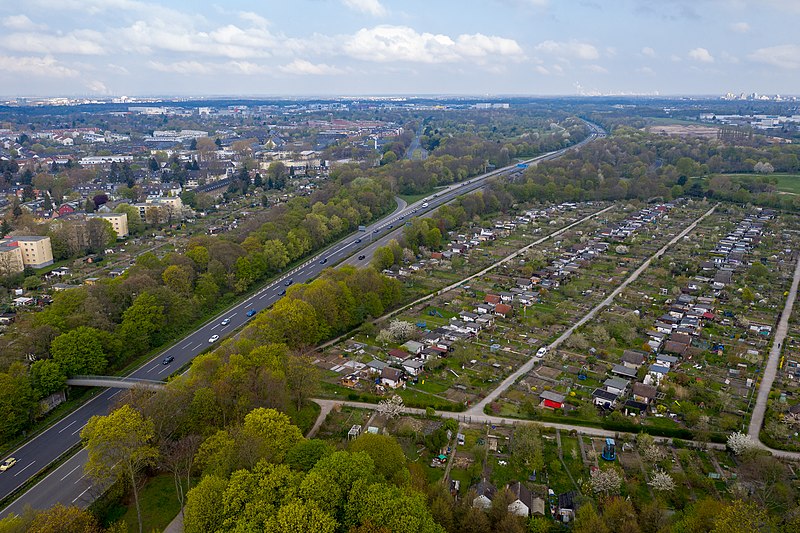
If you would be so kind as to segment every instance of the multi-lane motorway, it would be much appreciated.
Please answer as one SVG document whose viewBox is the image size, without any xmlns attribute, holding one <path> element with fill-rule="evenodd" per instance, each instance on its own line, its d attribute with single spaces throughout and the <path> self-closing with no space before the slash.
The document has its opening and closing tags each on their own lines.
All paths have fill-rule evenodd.
<svg viewBox="0 0 800 533">
<path fill-rule="evenodd" d="M 291 284 L 304 282 L 317 276 L 324 269 L 343 262 L 364 266 L 369 262 L 376 247 L 386 244 L 400 233 L 404 224 L 411 218 L 424 215 L 466 193 L 482 187 L 489 178 L 508 174 L 519 169 L 514 164 L 440 190 L 425 199 L 409 205 L 400 200 L 397 208 L 391 215 L 340 241 L 298 266 L 283 274 L 243 301 L 211 320 L 131 373 L 128 377 L 152 380 L 164 379 L 250 320 L 254 314 L 270 306 L 280 298 Z M 81 430 L 92 416 L 107 414 L 120 390 L 106 389 L 66 417 L 33 438 L 9 455 L 17 458 L 17 464 L 5 472 L 0 472 L 0 500 L 17 491 L 32 477 L 79 444 Z M 95 499 L 99 490 L 93 487 L 90 479 L 84 475 L 83 466 L 86 461 L 86 450 L 81 450 L 20 496 L 0 513 L 0 517 L 13 513 L 21 513 L 25 506 L 44 509 L 57 503 L 85 507 Z M 560 157 L 563 153 L 605 135 L 599 127 L 589 123 L 592 133 L 588 138 L 574 147 L 552 152 L 525 162 L 531 164 Z M 175 358 L 168 364 L 161 363 L 167 357 Z M 211 342 L 212 336 L 218 336 L 218 340 Z"/>
</svg>

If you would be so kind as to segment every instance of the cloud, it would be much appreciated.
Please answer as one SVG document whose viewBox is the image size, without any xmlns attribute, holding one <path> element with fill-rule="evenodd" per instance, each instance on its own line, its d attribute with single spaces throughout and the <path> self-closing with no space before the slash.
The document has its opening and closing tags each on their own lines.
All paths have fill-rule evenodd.
<svg viewBox="0 0 800 533">
<path fill-rule="evenodd" d="M 800 68 L 800 45 L 788 44 L 758 49 L 747 57 L 753 61 L 770 65 L 789 70 Z"/>
<path fill-rule="evenodd" d="M 306 60 L 298 59 L 290 63 L 279 67 L 280 71 L 288 74 L 297 75 L 334 75 L 343 74 L 345 71 L 337 67 L 325 64 L 315 64 Z"/>
<path fill-rule="evenodd" d="M 86 83 L 86 88 L 93 92 L 105 95 L 111 94 L 111 92 L 104 83 L 98 80 L 94 80 Z"/>
<path fill-rule="evenodd" d="M 383 17 L 387 15 L 387 9 L 381 4 L 379 0 L 342 0 L 343 4 L 350 9 L 356 11 L 377 17 Z"/>
<path fill-rule="evenodd" d="M 599 65 L 594 64 L 586 66 L 586 69 L 592 72 L 602 74 L 607 74 L 609 70 Z"/>
<path fill-rule="evenodd" d="M 33 22 L 30 18 L 23 14 L 6 17 L 3 21 L 3 26 L 4 26 L 12 30 L 21 31 L 31 31 L 42 30 L 48 27 L 44 24 L 38 24 Z"/>
<path fill-rule="evenodd" d="M 653 75 L 656 73 L 655 72 L 652 68 L 648 67 L 643 67 L 635 69 L 637 72 L 648 75 Z"/>
<path fill-rule="evenodd" d="M 641 49 L 641 54 L 647 57 L 654 58 L 656 57 L 656 53 L 654 49 L 650 47 L 645 47 Z"/>
<path fill-rule="evenodd" d="M 539 73 L 545 75 L 550 75 L 550 73 L 548 69 L 541 65 L 538 65 L 533 68 Z"/>
<path fill-rule="evenodd" d="M 79 71 L 64 66 L 51 56 L 38 57 L 26 56 L 10 56 L 0 55 L 0 73 L 6 72 L 46 77 L 61 78 L 74 77 L 78 75 Z"/>
<path fill-rule="evenodd" d="M 96 55 L 104 55 L 107 50 L 100 44 L 104 39 L 102 34 L 93 30 L 76 30 L 67 34 L 57 35 L 29 32 L 12 33 L 0 38 L 0 43 L 7 49 L 21 52 L 49 54 L 55 51 L 61 54 Z"/>
<path fill-rule="evenodd" d="M 746 22 L 738 22 L 730 25 L 731 30 L 738 33 L 745 33 L 749 32 L 751 28 L 749 24 Z"/>
<path fill-rule="evenodd" d="M 699 47 L 689 51 L 688 56 L 692 60 L 703 63 L 714 63 L 714 58 L 708 50 L 701 47 Z"/>
<path fill-rule="evenodd" d="M 561 59 L 598 60 L 600 56 L 598 51 L 593 45 L 573 40 L 565 42 L 560 42 L 551 40 L 547 40 L 535 46 L 535 51 L 555 56 Z"/>
<path fill-rule="evenodd" d="M 251 23 L 254 27 L 261 28 L 267 28 L 269 25 L 269 21 L 265 18 L 258 14 L 253 12 L 240 12 L 239 17 L 243 20 Z"/>
<path fill-rule="evenodd" d="M 342 48 L 345 54 L 360 60 L 378 62 L 393 62 L 398 61 L 435 64 L 471 60 L 480 61 L 490 56 L 518 59 L 523 57 L 523 51 L 516 41 L 496 36 L 487 36 L 482 34 L 460 35 L 454 39 L 449 36 L 441 34 L 419 33 L 410 27 L 400 26 L 380 25 L 370 29 L 363 28 L 347 39 Z"/>
<path fill-rule="evenodd" d="M 165 63 L 157 61 L 147 61 L 147 66 L 153 70 L 166 73 L 174 73 L 187 75 L 200 74 L 210 74 L 213 70 L 211 64 L 203 63 L 196 61 L 178 61 L 170 63 Z"/>
</svg>

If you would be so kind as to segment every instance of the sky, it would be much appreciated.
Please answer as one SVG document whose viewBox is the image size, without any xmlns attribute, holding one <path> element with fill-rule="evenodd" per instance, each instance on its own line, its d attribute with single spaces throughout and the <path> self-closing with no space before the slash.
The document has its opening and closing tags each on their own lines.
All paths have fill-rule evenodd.
<svg viewBox="0 0 800 533">
<path fill-rule="evenodd" d="M 201 0 L 0 0 L 0 96 L 337 96 L 388 95 L 579 95 L 612 94 L 715 95 L 727 93 L 800 94 L 800 0 L 231 0 L 208 2 Z"/>
</svg>

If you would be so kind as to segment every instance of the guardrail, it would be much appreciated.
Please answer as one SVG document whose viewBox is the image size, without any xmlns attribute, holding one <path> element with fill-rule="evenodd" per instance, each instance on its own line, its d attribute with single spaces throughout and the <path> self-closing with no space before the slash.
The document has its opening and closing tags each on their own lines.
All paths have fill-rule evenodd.
<svg viewBox="0 0 800 533">
<path fill-rule="evenodd" d="M 154 390 L 158 390 L 162 389 L 167 385 L 162 381 L 151 380 L 125 377 L 109 376 L 87 375 L 77 375 L 66 380 L 66 385 L 77 386 L 102 387 L 127 389 L 138 388 L 144 388 Z"/>
</svg>

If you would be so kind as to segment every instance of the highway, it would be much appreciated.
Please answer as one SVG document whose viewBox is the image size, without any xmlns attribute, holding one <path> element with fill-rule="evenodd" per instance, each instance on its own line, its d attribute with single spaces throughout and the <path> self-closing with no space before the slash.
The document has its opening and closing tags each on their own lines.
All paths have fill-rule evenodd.
<svg viewBox="0 0 800 533">
<path fill-rule="evenodd" d="M 195 356 L 216 345 L 225 337 L 244 325 L 252 318 L 253 311 L 259 312 L 275 303 L 291 284 L 305 282 L 318 276 L 324 269 L 344 262 L 350 258 L 359 266 L 365 266 L 370 261 L 374 248 L 386 244 L 402 231 L 402 227 L 409 219 L 426 214 L 462 195 L 484 186 L 487 179 L 508 174 L 520 169 L 515 165 L 510 165 L 444 188 L 424 199 L 409 205 L 399 199 L 397 209 L 390 215 L 345 238 L 273 280 L 246 299 L 212 319 L 135 370 L 128 377 L 153 380 L 165 379 L 171 374 L 190 362 Z M 17 459 L 17 464 L 5 472 L 0 472 L 0 500 L 17 491 L 31 478 L 77 446 L 80 441 L 80 432 L 92 416 L 107 414 L 120 390 L 106 389 L 67 416 L 8 455 Z M 82 449 L 0 512 L 0 518 L 12 513 L 21 514 L 24 507 L 45 508 L 58 503 L 86 507 L 97 497 L 96 490 L 82 471 L 87 455 Z M 545 154 L 524 162 L 532 164 L 557 158 L 569 151 L 606 135 L 597 125 L 587 123 L 591 130 L 590 136 L 574 146 Z M 169 364 L 161 364 L 167 356 L 175 359 Z M 212 336 L 219 337 L 211 343 Z"/>
</svg>

